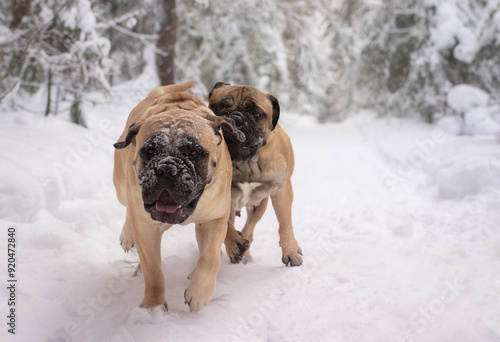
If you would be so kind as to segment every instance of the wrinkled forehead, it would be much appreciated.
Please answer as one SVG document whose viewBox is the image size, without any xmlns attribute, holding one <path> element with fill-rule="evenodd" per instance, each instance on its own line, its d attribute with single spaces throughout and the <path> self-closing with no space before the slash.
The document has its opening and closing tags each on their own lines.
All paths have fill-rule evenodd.
<svg viewBox="0 0 500 342">
<path fill-rule="evenodd" d="M 214 91 L 215 97 L 214 95 L 210 102 L 213 103 L 222 100 L 231 102 L 230 104 L 237 103 L 245 107 L 244 109 L 251 108 L 256 106 L 261 107 L 264 111 L 268 112 L 272 112 L 272 105 L 267 95 L 258 89 L 254 87 L 250 86 L 231 86 L 224 86 L 219 88 Z"/>
<path fill-rule="evenodd" d="M 176 115 L 168 114 L 155 116 L 154 120 L 149 120 L 144 123 L 137 138 L 137 145 L 142 146 L 150 137 L 161 134 L 167 145 L 175 146 L 182 139 L 189 137 L 193 138 L 203 147 L 208 150 L 217 145 L 218 141 L 213 128 L 209 121 L 200 116 L 195 113 L 189 113 Z"/>
</svg>

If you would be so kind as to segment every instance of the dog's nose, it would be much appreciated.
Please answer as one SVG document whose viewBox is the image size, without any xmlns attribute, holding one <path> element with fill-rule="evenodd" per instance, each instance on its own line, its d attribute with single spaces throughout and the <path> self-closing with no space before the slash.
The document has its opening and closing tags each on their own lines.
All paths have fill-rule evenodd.
<svg viewBox="0 0 500 342">
<path fill-rule="evenodd" d="M 162 163 L 158 166 L 157 171 L 158 175 L 161 176 L 169 176 L 174 177 L 177 175 L 178 171 L 178 169 L 174 164 L 170 163 L 166 162 L 168 163 Z"/>
</svg>

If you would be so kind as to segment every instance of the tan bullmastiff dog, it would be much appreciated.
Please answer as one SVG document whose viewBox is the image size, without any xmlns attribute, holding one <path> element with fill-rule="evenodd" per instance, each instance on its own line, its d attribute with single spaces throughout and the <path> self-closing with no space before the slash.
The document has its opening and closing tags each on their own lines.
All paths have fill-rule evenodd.
<svg viewBox="0 0 500 342">
<path fill-rule="evenodd" d="M 118 199 L 127 209 L 126 218 L 121 237 L 122 246 L 128 251 L 135 243 L 140 259 L 140 265 L 145 281 L 145 293 L 140 307 L 149 308 L 161 306 L 168 310 L 165 298 L 165 281 L 161 266 L 161 238 L 163 233 L 173 225 L 194 223 L 200 256 L 196 267 L 190 276 L 190 282 L 184 294 L 185 300 L 191 311 L 200 310 L 212 297 L 220 264 L 221 247 L 225 239 L 230 212 L 232 167 L 229 152 L 219 128 L 223 128 L 243 140 L 243 134 L 237 130 L 231 119 L 218 117 L 196 97 L 185 92 L 193 86 L 193 81 L 182 84 L 165 86 L 155 89 L 131 111 L 125 129 L 115 147 L 114 183 Z"/>
<path fill-rule="evenodd" d="M 209 96 L 209 106 L 218 117 L 231 119 L 235 122 L 236 126 L 245 136 L 245 140 L 241 141 L 231 130 L 226 130 L 223 126 L 223 131 L 233 163 L 233 174 L 231 196 L 231 212 L 228 233 L 225 243 L 231 262 L 236 263 L 243 259 L 244 263 L 252 259 L 248 250 L 243 256 L 231 252 L 242 246 L 242 242 L 234 232 L 234 221 L 243 206 L 247 208 L 247 219 L 242 232 L 244 238 L 252 242 L 254 228 L 265 212 L 270 196 L 279 224 L 280 245 L 282 249 L 282 262 L 288 266 L 298 266 L 302 264 L 302 251 L 294 236 L 292 224 L 292 208 L 293 194 L 291 178 L 294 167 L 294 156 L 292 146 L 288 136 L 278 123 L 280 109 L 278 101 L 274 96 L 266 94 L 251 86 L 237 86 L 219 82 L 214 87 Z M 243 252 L 246 248 L 240 248 Z"/>
</svg>

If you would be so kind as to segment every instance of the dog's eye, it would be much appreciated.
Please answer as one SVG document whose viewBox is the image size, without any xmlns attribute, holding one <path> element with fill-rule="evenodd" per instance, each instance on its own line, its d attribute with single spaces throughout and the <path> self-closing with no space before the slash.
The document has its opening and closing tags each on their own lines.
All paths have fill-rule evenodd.
<svg viewBox="0 0 500 342">
<path fill-rule="evenodd" d="M 254 118 L 258 119 L 262 116 L 260 112 L 254 112 L 253 114 Z"/>
<path fill-rule="evenodd" d="M 224 99 L 217 103 L 216 103 L 214 107 L 216 113 L 217 112 L 226 109 L 230 108 L 232 105 L 231 101 L 227 99 Z"/>
<path fill-rule="evenodd" d="M 195 158 L 199 156 L 199 153 L 195 150 L 191 150 L 190 152 L 190 156 L 193 158 Z"/>
<path fill-rule="evenodd" d="M 228 107 L 226 107 L 222 105 L 217 105 L 215 108 L 215 112 L 218 112 L 223 110 Z"/>
<path fill-rule="evenodd" d="M 149 158 L 153 156 L 154 154 L 154 149 L 152 148 L 145 148 L 140 151 L 140 153 L 142 157 L 147 157 L 145 158 L 149 157 Z"/>
</svg>

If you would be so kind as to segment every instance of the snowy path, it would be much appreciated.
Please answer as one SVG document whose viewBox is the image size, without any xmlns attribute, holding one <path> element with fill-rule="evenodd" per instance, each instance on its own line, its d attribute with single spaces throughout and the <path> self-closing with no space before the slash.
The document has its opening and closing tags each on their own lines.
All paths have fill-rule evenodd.
<svg viewBox="0 0 500 342">
<path fill-rule="evenodd" d="M 5 256 L 7 228 L 13 225 L 17 228 L 18 324 L 14 338 L 3 324 L 1 341 L 398 341 L 500 341 L 500 144 L 498 139 L 483 137 L 456 137 L 416 121 L 375 119 L 365 113 L 343 123 L 320 126 L 298 117 L 283 118 L 282 124 L 291 137 L 296 153 L 294 224 L 296 236 L 304 252 L 304 265 L 299 268 L 284 268 L 278 243 L 277 224 L 271 205 L 257 227 L 252 247 L 253 263 L 246 265 L 231 265 L 224 251 L 214 300 L 199 313 L 190 313 L 182 298 L 188 275 L 197 263 L 197 249 L 193 227 L 176 227 L 165 233 L 163 240 L 163 265 L 167 286 L 168 315 L 158 311 L 150 313 L 137 307 L 143 296 L 143 279 L 132 275 L 138 256 L 121 251 L 118 241 L 125 211 L 116 200 L 112 183 L 112 144 L 121 131 L 126 115 L 101 106 L 89 119 L 90 132 L 57 119 L 45 120 L 28 115 L 1 114 L 0 119 L 0 143 L 8 148 L 0 151 L 0 199 L 1 255 Z M 6 260 L 1 262 L 3 318 L 7 315 Z"/>
</svg>

